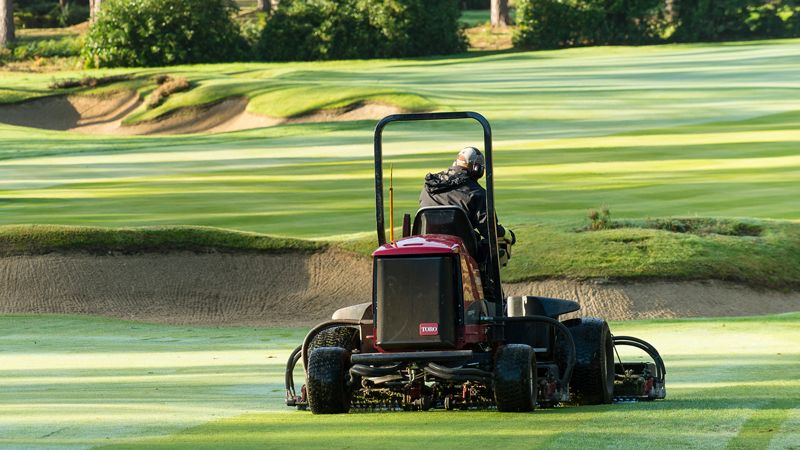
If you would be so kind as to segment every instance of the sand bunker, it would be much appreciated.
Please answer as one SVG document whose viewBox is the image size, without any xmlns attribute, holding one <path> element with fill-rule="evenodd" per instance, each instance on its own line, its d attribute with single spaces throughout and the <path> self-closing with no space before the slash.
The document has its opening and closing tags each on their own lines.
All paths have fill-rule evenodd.
<svg viewBox="0 0 800 450">
<path fill-rule="evenodd" d="M 132 91 L 122 91 L 104 95 L 82 96 L 77 95 L 48 97 L 15 104 L 0 105 L 0 122 L 19 126 L 64 131 L 78 131 L 86 133 L 112 133 L 120 127 L 123 119 L 142 104 L 138 94 Z"/>
<path fill-rule="evenodd" d="M 72 255 L 21 256 L 0 258 L 0 313 L 50 313 L 91 314 L 160 323 L 193 324 L 229 324 L 283 326 L 308 325 L 322 321 L 338 308 L 371 300 L 371 262 L 366 258 L 339 251 L 327 251 L 319 254 L 203 254 L 185 253 L 114 256 Z M 725 282 L 662 282 L 623 284 L 616 283 L 604 284 L 563 280 L 550 280 L 538 282 L 506 284 L 507 295 L 529 294 L 574 299 L 583 304 L 582 315 L 594 315 L 613 320 L 653 318 L 733 316 L 778 313 L 800 310 L 800 292 L 788 293 L 760 290 Z"/>
<path fill-rule="evenodd" d="M 246 111 L 249 99 L 242 97 L 229 98 L 210 105 L 182 108 L 156 120 L 144 122 L 130 126 L 123 125 L 122 121 L 143 104 L 140 96 L 135 91 L 120 91 L 102 95 L 77 95 L 48 97 L 15 104 L 0 105 L 0 123 L 36 128 L 92 134 L 133 135 L 210 133 L 218 133 L 266 127 L 289 123 L 298 123 L 367 120 L 377 120 L 387 115 L 403 112 L 399 107 L 374 103 L 358 103 L 345 108 L 318 111 L 307 115 L 287 119 L 262 116 Z"/>
</svg>

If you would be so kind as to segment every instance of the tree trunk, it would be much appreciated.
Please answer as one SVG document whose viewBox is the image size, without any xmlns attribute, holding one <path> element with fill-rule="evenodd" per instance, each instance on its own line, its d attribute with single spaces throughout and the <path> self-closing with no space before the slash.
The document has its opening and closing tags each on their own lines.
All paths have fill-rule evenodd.
<svg viewBox="0 0 800 450">
<path fill-rule="evenodd" d="M 491 0 L 491 23 L 492 27 L 505 27 L 509 25 L 510 21 L 509 15 L 508 0 Z"/>
<path fill-rule="evenodd" d="M 12 0 L 0 0 L 0 47 L 5 47 L 12 41 L 15 39 L 15 33 L 13 15 L 13 7 Z"/>
<path fill-rule="evenodd" d="M 269 0 L 258 0 L 257 3 L 257 10 L 262 12 L 266 12 L 269 13 L 271 9 L 271 1 Z"/>
<path fill-rule="evenodd" d="M 90 0 L 90 21 L 93 22 L 95 21 L 96 17 L 99 12 L 100 8 L 101 8 L 102 0 Z"/>
</svg>

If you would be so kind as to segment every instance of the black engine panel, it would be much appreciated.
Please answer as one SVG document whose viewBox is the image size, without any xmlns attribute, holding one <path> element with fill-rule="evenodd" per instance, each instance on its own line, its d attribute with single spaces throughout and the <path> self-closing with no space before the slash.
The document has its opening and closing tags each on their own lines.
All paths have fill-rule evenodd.
<svg viewBox="0 0 800 450">
<path fill-rule="evenodd" d="M 375 257 L 374 264 L 373 302 L 377 345 L 386 350 L 401 350 L 455 348 L 458 325 L 463 322 L 463 304 L 458 255 L 447 255 Z"/>
</svg>

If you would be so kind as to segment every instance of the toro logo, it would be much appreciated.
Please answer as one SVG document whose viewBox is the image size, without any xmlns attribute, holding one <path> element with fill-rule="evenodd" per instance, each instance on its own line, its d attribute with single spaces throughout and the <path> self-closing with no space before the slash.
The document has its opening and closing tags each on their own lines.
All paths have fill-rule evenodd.
<svg viewBox="0 0 800 450">
<path fill-rule="evenodd" d="M 419 328 L 419 336 L 434 336 L 438 335 L 438 323 L 420 323 Z"/>
</svg>

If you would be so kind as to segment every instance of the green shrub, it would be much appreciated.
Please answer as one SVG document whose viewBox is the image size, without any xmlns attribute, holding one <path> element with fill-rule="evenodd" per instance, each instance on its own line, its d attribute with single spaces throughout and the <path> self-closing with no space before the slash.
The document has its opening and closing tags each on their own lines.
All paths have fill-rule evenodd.
<svg viewBox="0 0 800 450">
<path fill-rule="evenodd" d="M 554 48 L 587 45 L 633 45 L 657 42 L 667 24 L 664 15 L 664 3 L 660 0 L 521 0 L 517 3 L 517 18 L 518 28 L 514 36 L 514 46 L 521 48 Z"/>
<path fill-rule="evenodd" d="M 240 33 L 239 27 L 232 16 L 239 9 L 232 0 L 105 0 L 99 15 L 89 31 L 83 53 L 87 67 L 159 66 L 174 64 L 233 61 L 244 57 L 247 53 L 247 45 Z"/>
<path fill-rule="evenodd" d="M 513 36 L 514 46 L 518 48 L 547 49 L 584 45 L 587 43 L 581 31 L 586 28 L 578 23 L 583 17 L 577 4 L 555 0 L 524 0 L 517 3 L 517 29 Z"/>
<path fill-rule="evenodd" d="M 754 3 L 750 0 L 675 0 L 675 6 L 678 22 L 673 39 L 685 42 L 726 40 L 739 39 L 747 36 L 748 27 L 744 23 L 748 17 L 746 6 L 750 3 Z"/>
<path fill-rule="evenodd" d="M 459 2 L 455 0 L 440 0 L 433 2 L 422 0 L 282 0 L 276 12 L 267 19 L 258 47 L 258 53 L 261 58 L 272 61 L 345 59 L 418 56 L 460 52 L 466 50 L 466 40 L 458 21 L 460 16 Z"/>
<path fill-rule="evenodd" d="M 610 226 L 611 215 L 610 210 L 606 207 L 601 208 L 603 209 L 597 210 L 594 209 L 590 210 L 587 216 L 590 221 L 589 229 L 595 231 L 606 229 Z"/>
<path fill-rule="evenodd" d="M 675 0 L 677 19 L 677 27 L 672 39 L 683 42 L 706 41 L 720 41 L 742 39 L 793 37 L 800 36 L 800 30 L 796 22 L 800 20 L 797 16 L 800 11 L 800 4 L 795 0 Z"/>
</svg>

